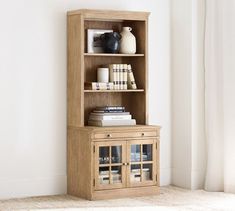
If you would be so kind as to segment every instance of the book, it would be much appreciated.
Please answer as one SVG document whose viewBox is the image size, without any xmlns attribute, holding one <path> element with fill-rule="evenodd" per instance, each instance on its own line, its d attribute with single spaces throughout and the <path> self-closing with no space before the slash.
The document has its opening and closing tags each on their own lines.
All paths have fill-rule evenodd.
<svg viewBox="0 0 235 211">
<path fill-rule="evenodd" d="M 93 126 L 121 126 L 136 125 L 136 121 L 135 119 L 132 119 L 128 120 L 88 120 L 88 125 Z"/>
<path fill-rule="evenodd" d="M 116 115 L 120 115 L 118 116 L 123 115 L 130 115 L 130 112 L 91 112 L 90 115 L 97 116 L 105 116 Z"/>
<path fill-rule="evenodd" d="M 88 90 L 113 90 L 114 86 L 113 82 L 103 83 L 105 82 L 85 82 L 85 84 L 84 88 Z"/>
<path fill-rule="evenodd" d="M 123 64 L 119 64 L 119 89 L 123 90 L 121 89 L 123 89 L 123 83 L 124 85 L 123 81 L 124 79 L 123 68 Z"/>
<path fill-rule="evenodd" d="M 127 66 L 127 72 L 128 86 L 129 89 L 137 89 L 137 87 L 135 81 L 135 80 L 132 69 L 130 64 L 128 65 Z"/>
<path fill-rule="evenodd" d="M 117 84 L 118 86 L 117 79 L 117 65 L 115 64 L 111 64 L 109 65 L 109 69 L 110 75 L 109 73 L 110 77 L 109 75 L 110 81 L 111 83 L 112 81 L 114 85 L 113 88 L 115 91 L 117 88 Z"/>
<path fill-rule="evenodd" d="M 102 107 L 98 107 L 92 112 L 125 112 L 125 107 L 119 106 L 106 106 Z"/>
<path fill-rule="evenodd" d="M 118 64 L 116 64 L 116 82 L 117 82 L 116 86 L 117 84 L 116 89 L 119 90 L 120 88 L 120 73 L 119 75 L 120 69 L 120 65 Z"/>
<path fill-rule="evenodd" d="M 90 114 L 89 119 L 90 120 L 128 120 L 132 119 L 132 116 L 130 115 L 101 115 L 97 116 L 99 115 L 94 115 Z"/>
<path fill-rule="evenodd" d="M 99 106 L 101 107 L 96 107 L 96 110 L 121 110 L 119 109 L 124 110 L 125 110 L 125 107 L 123 106 Z"/>
<path fill-rule="evenodd" d="M 123 81 L 124 85 L 123 83 L 123 89 L 126 90 L 128 89 L 127 82 L 127 64 L 124 64 L 123 67 Z"/>
</svg>

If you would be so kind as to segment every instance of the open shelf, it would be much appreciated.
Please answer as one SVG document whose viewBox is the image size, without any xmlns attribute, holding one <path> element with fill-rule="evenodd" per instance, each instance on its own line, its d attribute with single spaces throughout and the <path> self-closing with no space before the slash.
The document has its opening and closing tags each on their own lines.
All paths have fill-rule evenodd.
<svg viewBox="0 0 235 211">
<path fill-rule="evenodd" d="M 145 55 L 143 54 L 119 54 L 103 53 L 84 53 L 84 56 L 100 56 L 104 57 L 102 56 L 107 57 L 142 57 Z"/>
<path fill-rule="evenodd" d="M 128 90 L 84 90 L 84 92 L 94 93 L 97 92 L 98 93 L 109 92 L 113 93 L 118 92 L 144 92 L 144 89 L 130 89 Z"/>
</svg>

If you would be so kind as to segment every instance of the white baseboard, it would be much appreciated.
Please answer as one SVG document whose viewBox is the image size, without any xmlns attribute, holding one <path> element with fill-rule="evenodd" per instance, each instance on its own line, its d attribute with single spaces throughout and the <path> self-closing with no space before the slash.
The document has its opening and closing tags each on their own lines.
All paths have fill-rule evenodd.
<svg viewBox="0 0 235 211">
<path fill-rule="evenodd" d="M 178 169 L 174 168 L 172 170 L 172 185 L 174 185 L 178 187 L 189 189 L 191 189 L 191 179 L 190 170 L 177 168 Z"/>
<path fill-rule="evenodd" d="M 178 169 L 173 168 L 172 171 L 172 184 L 178 187 L 194 190 L 201 189 L 204 187 L 204 172 L 203 170 L 199 170 L 181 169 L 178 168 Z"/>
<path fill-rule="evenodd" d="M 160 168 L 160 186 L 166 186 L 172 184 L 171 177 L 172 171 L 171 173 L 172 169 L 170 168 Z"/>
<path fill-rule="evenodd" d="M 55 176 L 46 178 L 42 178 L 28 179 L 20 180 L 0 179 L 0 199 L 17 198 L 36 196 L 49 195 L 65 194 L 67 191 L 67 176 L 65 175 L 57 175 L 59 176 Z"/>
<path fill-rule="evenodd" d="M 204 187 L 205 178 L 205 174 L 204 170 L 192 170 L 191 173 L 192 182 L 191 183 L 191 188 L 192 190 L 203 189 Z"/>
</svg>

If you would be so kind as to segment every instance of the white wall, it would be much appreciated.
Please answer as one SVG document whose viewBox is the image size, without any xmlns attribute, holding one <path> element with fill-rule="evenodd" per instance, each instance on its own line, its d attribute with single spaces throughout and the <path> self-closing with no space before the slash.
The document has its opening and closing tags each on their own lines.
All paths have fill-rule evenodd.
<svg viewBox="0 0 235 211">
<path fill-rule="evenodd" d="M 204 0 L 171 0 L 171 35 L 172 81 L 172 168 L 172 182 L 173 184 L 181 187 L 193 189 L 202 188 L 204 179 L 205 169 L 205 142 L 204 119 L 204 76 L 203 53 L 204 21 Z"/>
<path fill-rule="evenodd" d="M 150 96 L 149 107 L 151 124 L 158 124 L 162 126 L 161 141 L 161 185 L 168 185 L 171 180 L 171 117 L 170 103 L 171 99 L 170 78 L 170 11 L 169 0 L 150 0 L 146 1 L 138 0 L 121 0 L 117 1 L 103 0 L 86 0 L 82 1 L 72 0 L 61 1 L 55 0 L 21 0 L 17 1 L 0 1 L 0 24 L 1 28 L 0 37 L 0 94 L 1 98 L 0 109 L 0 198 L 18 197 L 38 195 L 58 194 L 66 192 L 66 11 L 80 8 L 109 9 L 150 11 L 149 42 L 149 65 L 150 71 L 149 76 Z"/>
</svg>

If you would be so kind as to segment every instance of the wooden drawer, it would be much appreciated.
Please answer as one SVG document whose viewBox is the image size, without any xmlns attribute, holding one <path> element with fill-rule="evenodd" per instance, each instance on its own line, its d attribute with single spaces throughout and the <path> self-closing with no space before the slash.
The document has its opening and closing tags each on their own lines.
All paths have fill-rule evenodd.
<svg viewBox="0 0 235 211">
<path fill-rule="evenodd" d="M 157 131 L 136 131 L 131 132 L 107 132 L 95 133 L 93 137 L 95 138 L 93 139 L 107 139 L 124 138 L 133 138 L 150 137 L 154 137 L 158 136 L 158 135 Z"/>
</svg>

